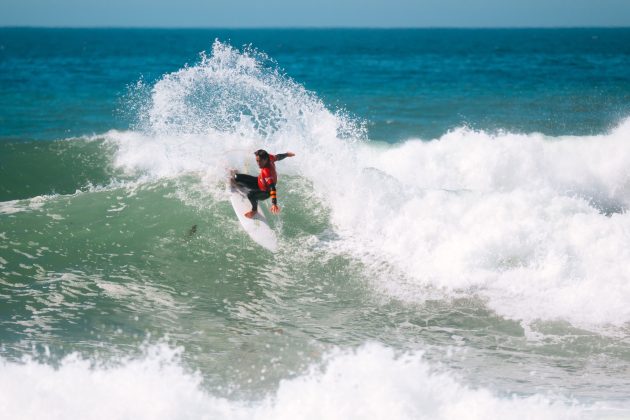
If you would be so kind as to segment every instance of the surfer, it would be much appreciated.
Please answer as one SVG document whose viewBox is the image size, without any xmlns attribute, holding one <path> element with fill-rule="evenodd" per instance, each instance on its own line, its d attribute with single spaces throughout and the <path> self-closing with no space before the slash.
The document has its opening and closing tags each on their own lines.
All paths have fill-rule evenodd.
<svg viewBox="0 0 630 420">
<path fill-rule="evenodd" d="M 234 174 L 234 181 L 239 184 L 249 189 L 247 196 L 252 205 L 252 210 L 244 214 L 247 218 L 253 218 L 257 212 L 258 201 L 271 197 L 272 201 L 271 212 L 276 215 L 280 212 L 280 208 L 277 204 L 277 196 L 276 191 L 277 175 L 274 162 L 282 160 L 287 157 L 292 157 L 296 155 L 291 152 L 281 154 L 273 155 L 264 150 L 260 149 L 255 152 L 256 160 L 258 165 L 261 170 L 259 176 L 255 177 L 250 175 L 237 173 Z"/>
</svg>

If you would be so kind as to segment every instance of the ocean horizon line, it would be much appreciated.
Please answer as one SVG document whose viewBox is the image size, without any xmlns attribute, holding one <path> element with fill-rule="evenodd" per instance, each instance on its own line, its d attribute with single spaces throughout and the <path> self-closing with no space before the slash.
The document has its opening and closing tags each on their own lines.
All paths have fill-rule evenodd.
<svg viewBox="0 0 630 420">
<path fill-rule="evenodd" d="M 87 29 L 102 30 L 112 29 L 127 30 L 350 30 L 381 30 L 385 31 L 408 30 L 580 30 L 599 29 L 630 29 L 630 26 L 618 26 L 614 25 L 606 26 L 324 26 L 326 25 L 318 26 L 146 26 L 102 25 L 89 26 L 71 25 L 66 26 L 62 25 L 58 26 L 54 25 L 0 25 L 0 29 L 56 29 L 63 30 L 72 29 L 83 30 Z"/>
</svg>

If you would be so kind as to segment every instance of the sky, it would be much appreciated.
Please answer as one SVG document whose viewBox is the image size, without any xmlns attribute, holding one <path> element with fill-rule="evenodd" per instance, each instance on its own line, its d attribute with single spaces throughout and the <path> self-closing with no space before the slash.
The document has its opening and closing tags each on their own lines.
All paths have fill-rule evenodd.
<svg viewBox="0 0 630 420">
<path fill-rule="evenodd" d="M 212 27 L 219 28 L 264 27 L 567 27 L 618 26 L 630 27 L 630 0 L 312 0 L 308 1 L 300 0 L 0 0 L 0 26 L 104 27 Z"/>
</svg>

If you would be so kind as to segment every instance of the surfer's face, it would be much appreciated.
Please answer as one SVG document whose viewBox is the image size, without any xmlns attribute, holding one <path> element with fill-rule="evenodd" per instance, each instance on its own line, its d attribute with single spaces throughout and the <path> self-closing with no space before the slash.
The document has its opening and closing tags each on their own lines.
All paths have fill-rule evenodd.
<svg viewBox="0 0 630 420">
<path fill-rule="evenodd" d="M 256 156 L 256 160 L 259 167 L 260 168 L 264 168 L 267 163 L 267 159 L 263 158 L 261 158 L 258 156 Z"/>
</svg>

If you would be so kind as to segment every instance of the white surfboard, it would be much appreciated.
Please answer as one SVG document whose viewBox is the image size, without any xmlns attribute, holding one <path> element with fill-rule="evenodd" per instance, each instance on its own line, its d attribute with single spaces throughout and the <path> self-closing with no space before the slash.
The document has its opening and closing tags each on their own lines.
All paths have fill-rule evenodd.
<svg viewBox="0 0 630 420">
<path fill-rule="evenodd" d="M 269 226 L 265 217 L 260 208 L 253 220 L 244 216 L 245 213 L 251 210 L 251 204 L 247 197 L 247 193 L 245 189 L 231 184 L 230 180 L 227 181 L 227 189 L 230 195 L 230 200 L 233 208 L 243 228 L 250 237 L 258 244 L 272 252 L 276 251 L 278 247 L 278 243 L 276 234 Z"/>
</svg>

